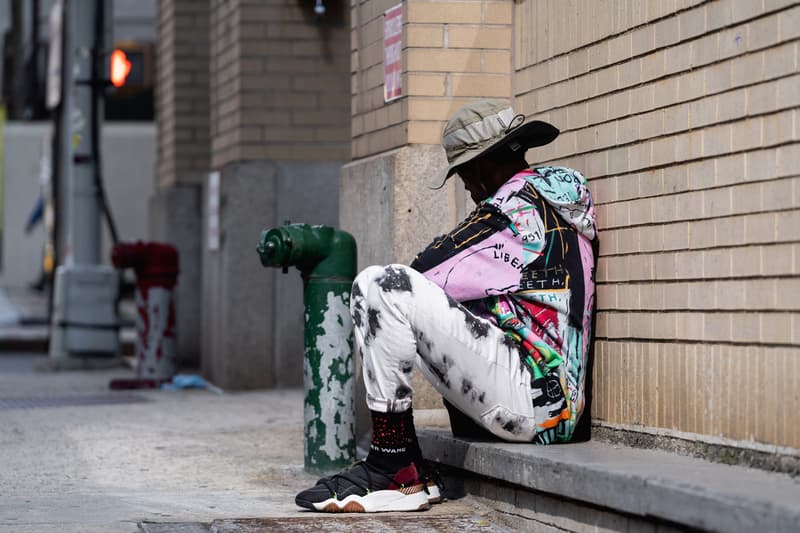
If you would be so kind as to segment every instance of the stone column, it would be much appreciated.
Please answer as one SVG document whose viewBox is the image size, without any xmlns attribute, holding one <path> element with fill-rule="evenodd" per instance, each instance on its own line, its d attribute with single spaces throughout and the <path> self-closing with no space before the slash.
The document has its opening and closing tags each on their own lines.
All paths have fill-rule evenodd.
<svg viewBox="0 0 800 533">
<path fill-rule="evenodd" d="M 352 160 L 342 172 L 341 219 L 342 227 L 354 233 L 360 245 L 360 264 L 391 261 L 408 262 L 435 235 L 450 228 L 465 212 L 469 205 L 466 193 L 452 184 L 437 193 L 424 188 L 424 178 L 445 166 L 444 154 L 439 145 L 441 131 L 450 115 L 462 105 L 483 97 L 511 98 L 511 30 L 512 2 L 477 0 L 458 2 L 434 2 L 411 0 L 403 4 L 403 97 L 386 104 L 383 97 L 383 13 L 395 3 L 377 0 L 353 0 L 351 4 L 352 84 Z"/>
<path fill-rule="evenodd" d="M 340 226 L 355 236 L 359 246 L 359 267 L 396 262 L 408 264 L 420 250 L 436 236 L 451 229 L 473 205 L 461 185 L 451 182 L 439 192 L 425 188 L 425 178 L 445 167 L 444 153 L 440 146 L 440 136 L 446 120 L 462 105 L 483 97 L 511 98 L 511 72 L 512 2 L 479 0 L 452 2 L 409 0 L 403 3 L 402 68 L 403 98 L 384 103 L 383 66 L 383 13 L 400 2 L 392 0 L 351 0 L 351 30 L 352 161 L 342 170 L 340 194 Z M 443 408 L 440 395 L 416 372 L 414 378 L 414 408 Z M 363 434 L 369 426 L 361 376 L 356 380 L 361 388 L 357 395 L 358 433 Z"/>
<path fill-rule="evenodd" d="M 150 203 L 151 235 L 152 240 L 171 243 L 177 247 L 180 255 L 180 272 L 176 295 L 177 329 L 177 355 L 182 366 L 197 366 L 200 361 L 200 283 L 201 261 L 200 253 L 202 184 L 209 168 L 208 97 L 209 15 L 208 0 L 162 0 L 158 2 L 156 107 L 157 123 L 157 190 Z"/>
<path fill-rule="evenodd" d="M 287 3 L 275 0 L 243 1 L 234 2 L 212 1 L 211 16 L 210 106 L 211 118 L 211 168 L 220 172 L 221 203 L 220 212 L 221 237 L 219 250 L 203 250 L 203 366 L 207 376 L 225 388 L 300 386 L 302 382 L 303 330 L 302 285 L 295 269 L 286 274 L 262 268 L 255 250 L 260 231 L 286 221 L 337 225 L 339 170 L 349 156 L 350 133 L 347 11 L 338 3 L 326 2 L 327 12 L 321 16 L 314 15 L 312 2 Z"/>
</svg>

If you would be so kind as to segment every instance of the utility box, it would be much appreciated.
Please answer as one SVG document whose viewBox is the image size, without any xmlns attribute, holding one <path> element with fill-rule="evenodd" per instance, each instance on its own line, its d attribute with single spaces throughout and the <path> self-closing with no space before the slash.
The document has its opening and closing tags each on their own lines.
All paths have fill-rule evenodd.
<svg viewBox="0 0 800 533">
<path fill-rule="evenodd" d="M 120 348 L 119 335 L 119 326 L 116 309 L 118 294 L 118 275 L 116 270 L 108 266 L 98 265 L 72 265 L 57 267 L 49 353 L 51 358 L 117 356 Z"/>
</svg>

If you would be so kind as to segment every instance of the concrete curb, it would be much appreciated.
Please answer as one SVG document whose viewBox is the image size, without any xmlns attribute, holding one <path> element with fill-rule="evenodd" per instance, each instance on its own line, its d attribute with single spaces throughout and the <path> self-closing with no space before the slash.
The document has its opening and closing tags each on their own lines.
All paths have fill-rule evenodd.
<svg viewBox="0 0 800 533">
<path fill-rule="evenodd" d="M 49 344 L 49 325 L 24 326 L 14 326 L 0 327 L 0 352 L 47 352 Z M 122 355 L 132 355 L 134 352 L 134 346 L 136 338 L 136 331 L 131 328 L 122 328 L 120 335 L 120 347 Z"/>
<path fill-rule="evenodd" d="M 49 341 L 49 326 L 8 326 L 0 328 L 0 351 L 7 352 L 47 352 Z"/>
<path fill-rule="evenodd" d="M 499 480 L 527 489 L 564 497 L 641 517 L 651 517 L 679 524 L 712 531 L 796 531 L 800 520 L 800 481 L 785 475 L 736 466 L 718 464 L 660 451 L 629 448 L 596 441 L 554 446 L 477 442 L 453 437 L 449 431 L 422 429 L 417 433 L 423 450 L 430 460 L 482 476 Z"/>
</svg>

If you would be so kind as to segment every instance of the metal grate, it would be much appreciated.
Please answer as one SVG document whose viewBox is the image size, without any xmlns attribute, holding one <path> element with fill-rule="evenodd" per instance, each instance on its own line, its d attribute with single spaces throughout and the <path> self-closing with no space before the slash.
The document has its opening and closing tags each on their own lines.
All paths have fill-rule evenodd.
<svg viewBox="0 0 800 533">
<path fill-rule="evenodd" d="M 38 398 L 0 398 L 0 410 L 60 407 L 85 406 L 98 406 L 128 404 L 148 402 L 148 399 L 142 396 L 131 394 L 110 393 L 106 394 L 79 396 L 48 397 Z"/>
</svg>

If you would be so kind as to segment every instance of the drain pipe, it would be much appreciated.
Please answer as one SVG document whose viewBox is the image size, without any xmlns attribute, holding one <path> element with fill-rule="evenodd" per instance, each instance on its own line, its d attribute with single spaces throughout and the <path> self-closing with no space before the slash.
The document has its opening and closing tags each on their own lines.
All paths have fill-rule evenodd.
<svg viewBox="0 0 800 533">
<path fill-rule="evenodd" d="M 354 362 L 352 352 L 352 321 L 349 310 L 351 288 L 356 272 L 356 243 L 351 234 L 327 226 L 300 224 L 288 224 L 262 232 L 257 249 L 262 265 L 266 267 L 282 267 L 285 274 L 289 266 L 295 266 L 300 270 L 304 287 L 305 320 L 304 325 L 304 381 L 305 397 L 304 420 L 305 446 L 304 464 L 306 472 L 329 473 L 349 466 L 355 458 Z"/>
</svg>

